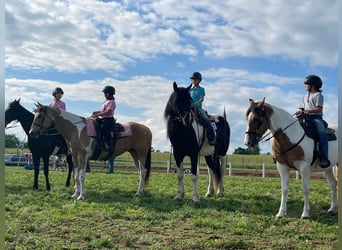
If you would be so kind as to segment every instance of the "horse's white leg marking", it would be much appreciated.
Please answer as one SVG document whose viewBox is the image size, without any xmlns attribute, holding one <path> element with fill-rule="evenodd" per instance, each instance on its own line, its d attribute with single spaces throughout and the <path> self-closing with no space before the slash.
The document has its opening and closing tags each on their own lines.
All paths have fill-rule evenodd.
<svg viewBox="0 0 342 250">
<path fill-rule="evenodd" d="M 79 176 L 80 188 L 80 192 L 78 197 L 77 200 L 84 200 L 85 196 L 86 189 L 85 188 L 85 178 L 86 168 L 84 165 L 83 167 L 79 169 Z"/>
<path fill-rule="evenodd" d="M 329 168 L 324 171 L 331 190 L 331 205 L 327 212 L 332 214 L 336 214 L 338 210 L 337 195 L 337 181 L 333 172 L 333 168 Z"/>
<path fill-rule="evenodd" d="M 197 175 L 193 175 L 192 174 L 191 179 L 193 183 L 193 196 L 192 201 L 195 202 L 199 202 L 199 198 L 198 185 L 198 173 Z"/>
<path fill-rule="evenodd" d="M 79 168 L 75 166 L 74 171 L 74 176 L 75 186 L 74 195 L 73 193 L 72 198 L 74 198 L 78 197 L 80 193 L 80 189 L 79 174 Z"/>
<path fill-rule="evenodd" d="M 213 196 L 214 190 L 214 175 L 212 171 L 209 167 L 207 167 L 208 171 L 209 181 L 207 192 L 205 195 L 205 197 L 209 197 Z"/>
<path fill-rule="evenodd" d="M 311 218 L 310 217 L 309 212 L 310 214 L 309 194 L 310 182 L 310 166 L 302 166 L 300 170 L 301 175 L 302 179 L 302 191 L 304 200 L 304 204 L 303 211 L 301 217 L 303 219 Z"/>
<path fill-rule="evenodd" d="M 177 167 L 177 171 L 178 185 L 178 190 L 177 195 L 173 198 L 176 200 L 182 200 L 184 197 L 184 181 L 183 183 L 184 175 L 183 165 L 182 163 L 180 167 Z"/>
<path fill-rule="evenodd" d="M 139 179 L 139 186 L 136 194 L 134 195 L 138 196 L 142 194 L 144 190 L 144 182 L 146 174 L 145 164 L 141 164 L 141 163 L 140 159 L 138 162 L 138 166 L 137 166 L 138 168 L 140 181 Z"/>
<path fill-rule="evenodd" d="M 276 218 L 280 218 L 286 215 L 286 210 L 288 194 L 288 186 L 290 169 L 285 164 L 281 164 L 277 162 L 277 168 L 281 178 L 281 190 L 282 188 L 281 202 L 278 213 L 276 214 Z"/>
</svg>

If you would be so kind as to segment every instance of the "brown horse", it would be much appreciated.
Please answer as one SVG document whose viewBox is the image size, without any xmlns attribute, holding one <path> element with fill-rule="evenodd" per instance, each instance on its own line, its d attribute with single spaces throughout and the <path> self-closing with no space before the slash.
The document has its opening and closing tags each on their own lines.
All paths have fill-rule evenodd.
<svg viewBox="0 0 342 250">
<path fill-rule="evenodd" d="M 37 137 L 43 132 L 54 126 L 64 138 L 72 154 L 75 170 L 74 169 L 75 189 L 73 196 L 72 197 L 81 200 L 85 198 L 85 186 L 84 184 L 87 160 L 91 158 L 94 152 L 96 144 L 96 138 L 88 136 L 87 130 L 86 119 L 66 111 L 39 104 L 36 105 L 35 117 L 30 130 L 30 136 Z M 136 195 L 142 194 L 149 181 L 151 162 L 151 148 L 152 134 L 149 128 L 141 124 L 133 122 L 128 123 L 132 131 L 132 135 L 118 138 L 116 144 L 113 156 L 117 156 L 127 151 L 130 153 L 134 160 L 136 166 L 139 170 L 140 178 L 139 186 Z M 108 151 L 103 151 L 100 154 L 99 159 L 103 160 L 108 156 Z"/>
</svg>

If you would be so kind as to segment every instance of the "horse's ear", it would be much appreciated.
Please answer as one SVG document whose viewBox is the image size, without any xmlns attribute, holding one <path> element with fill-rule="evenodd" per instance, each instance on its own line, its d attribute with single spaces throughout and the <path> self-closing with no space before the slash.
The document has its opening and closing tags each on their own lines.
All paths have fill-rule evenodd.
<svg viewBox="0 0 342 250">
<path fill-rule="evenodd" d="M 20 98 L 16 100 L 14 101 L 18 103 L 20 102 Z"/>
<path fill-rule="evenodd" d="M 188 92 L 191 88 L 192 84 L 192 83 L 187 87 Z"/>
<path fill-rule="evenodd" d="M 178 87 L 176 81 L 173 82 L 173 87 L 174 91 L 176 91 Z"/>
<path fill-rule="evenodd" d="M 260 100 L 259 106 L 263 106 L 265 103 L 265 96 L 262 100 L 261 102 Z"/>
<path fill-rule="evenodd" d="M 253 106 L 255 102 L 254 101 L 253 99 L 249 99 L 249 102 L 250 106 Z"/>
</svg>

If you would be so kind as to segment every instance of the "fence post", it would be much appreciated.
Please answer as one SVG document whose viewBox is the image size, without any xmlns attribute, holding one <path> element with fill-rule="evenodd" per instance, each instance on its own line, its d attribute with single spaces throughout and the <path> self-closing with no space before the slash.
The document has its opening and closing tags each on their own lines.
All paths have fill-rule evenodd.
<svg viewBox="0 0 342 250">
<path fill-rule="evenodd" d="M 228 167 L 229 165 L 228 172 L 229 176 L 233 175 L 232 174 L 232 165 L 230 161 L 228 164 Z"/>
<path fill-rule="evenodd" d="M 167 169 L 167 173 L 169 173 L 170 169 L 171 166 L 169 165 L 171 165 L 169 159 L 167 162 L 167 167 L 166 165 Z"/>
<path fill-rule="evenodd" d="M 265 163 L 262 163 L 262 178 L 265 178 Z"/>
</svg>

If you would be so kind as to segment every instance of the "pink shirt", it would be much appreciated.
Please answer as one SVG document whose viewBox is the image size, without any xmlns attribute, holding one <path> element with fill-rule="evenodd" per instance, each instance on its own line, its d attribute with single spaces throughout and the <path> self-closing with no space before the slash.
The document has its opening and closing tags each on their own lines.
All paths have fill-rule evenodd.
<svg viewBox="0 0 342 250">
<path fill-rule="evenodd" d="M 108 110 L 112 111 L 107 114 L 108 115 L 103 116 L 99 116 L 99 118 L 110 118 L 114 117 L 114 113 L 116 106 L 115 100 L 114 99 L 112 100 L 105 100 L 103 103 L 102 110 L 100 111 L 104 111 Z"/>
<path fill-rule="evenodd" d="M 60 100 L 55 100 L 49 104 L 50 107 L 54 107 L 59 108 L 65 110 L 66 110 L 66 106 L 64 102 Z"/>
</svg>

